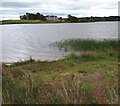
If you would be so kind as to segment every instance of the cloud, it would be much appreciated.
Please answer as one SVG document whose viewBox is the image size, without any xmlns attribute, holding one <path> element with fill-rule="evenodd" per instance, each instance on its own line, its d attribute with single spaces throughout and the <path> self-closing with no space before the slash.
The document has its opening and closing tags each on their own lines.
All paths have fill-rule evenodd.
<svg viewBox="0 0 120 106">
<path fill-rule="evenodd" d="M 34 6 L 39 4 L 35 3 L 37 2 L 30 3 L 22 2 L 2 2 L 2 3 L 1 7 L 8 8 L 26 8 L 30 7 L 34 5 Z"/>
<path fill-rule="evenodd" d="M 3 16 L 5 13 L 5 17 L 7 17 L 7 14 L 15 14 L 16 18 L 19 18 L 19 15 L 24 14 L 27 12 L 32 12 L 34 13 L 39 12 L 45 14 L 62 16 L 64 17 L 68 15 L 66 14 L 70 14 L 81 17 L 86 16 L 104 16 L 117 15 L 118 13 L 118 1 L 120 0 L 2 0 L 2 6 L 0 6 L 0 14 L 1 12 Z"/>
</svg>

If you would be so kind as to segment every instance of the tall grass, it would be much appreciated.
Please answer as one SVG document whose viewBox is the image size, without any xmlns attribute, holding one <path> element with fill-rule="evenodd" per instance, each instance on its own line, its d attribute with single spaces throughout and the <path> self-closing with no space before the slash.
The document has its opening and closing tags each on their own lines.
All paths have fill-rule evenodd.
<svg viewBox="0 0 120 106">
<path fill-rule="evenodd" d="M 68 40 L 67 40 L 55 43 L 58 47 L 63 48 L 68 50 L 81 51 L 79 55 L 72 54 L 68 56 L 65 57 L 65 59 L 54 62 L 42 62 L 33 60 L 31 56 L 29 60 L 28 60 L 24 62 L 18 62 L 9 67 L 3 64 L 3 71 L 2 75 L 3 75 L 2 79 L 3 83 L 3 88 L 2 90 L 3 96 L 2 100 L 3 104 L 59 104 L 117 104 L 118 100 L 118 85 L 117 80 L 118 82 L 117 73 L 117 57 L 116 53 L 118 48 L 118 41 L 116 40 L 104 40 L 98 41 L 100 40 L 80 39 L 70 39 Z M 75 60 L 80 60 L 78 61 L 73 61 Z"/>
<path fill-rule="evenodd" d="M 117 51 L 118 49 L 118 40 L 112 39 L 113 40 L 109 39 L 100 40 L 86 39 L 67 39 L 69 40 L 59 41 L 61 42 L 57 42 L 54 44 L 60 48 L 60 49 L 63 48 L 64 48 L 65 51 L 69 50 L 80 51 L 101 51 L 112 50 Z"/>
<path fill-rule="evenodd" d="M 26 75 L 20 79 L 17 78 L 17 76 L 15 80 L 14 77 L 6 76 L 3 77 L 3 103 L 14 104 L 90 104 L 109 103 L 118 103 L 115 101 L 114 94 L 116 97 L 117 93 L 116 91 L 113 95 L 116 85 L 112 86 L 112 84 L 110 87 L 106 88 L 106 86 L 103 86 L 103 91 L 106 90 L 109 95 L 108 97 L 105 91 L 104 94 L 104 101 L 101 101 L 99 95 L 96 94 L 97 90 L 94 82 L 93 79 L 89 79 L 92 77 L 84 76 L 81 72 L 79 76 L 79 74 L 74 74 L 62 75 L 61 77 L 57 77 L 60 79 L 53 82 L 51 79 L 37 80 L 31 77 L 33 76 Z"/>
</svg>

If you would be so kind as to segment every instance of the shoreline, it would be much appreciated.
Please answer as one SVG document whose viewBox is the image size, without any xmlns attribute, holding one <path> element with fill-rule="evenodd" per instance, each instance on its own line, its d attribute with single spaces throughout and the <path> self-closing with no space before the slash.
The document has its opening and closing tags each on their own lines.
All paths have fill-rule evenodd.
<svg viewBox="0 0 120 106">
<path fill-rule="evenodd" d="M 60 58 L 51 60 L 49 60 L 45 59 L 47 60 L 34 59 L 31 55 L 29 58 L 16 60 L 17 61 L 6 62 L 2 62 L 2 64 L 6 64 L 11 65 L 17 63 L 24 63 L 25 61 L 25 64 L 28 60 L 28 62 L 32 61 L 37 62 L 52 62 L 56 61 L 63 60 L 68 56 L 72 54 L 77 55 L 75 56 L 79 56 L 83 53 L 88 52 L 89 54 L 89 50 L 91 52 L 96 52 L 100 51 L 101 52 L 105 52 L 107 48 L 108 49 L 110 45 L 112 47 L 112 49 L 109 49 L 115 52 L 118 47 L 114 48 L 115 44 L 117 47 L 117 43 L 120 41 L 117 39 L 104 39 L 100 40 L 96 39 L 82 39 L 76 38 L 78 39 L 68 39 L 56 42 L 55 42 L 51 45 L 54 47 L 58 47 L 58 49 L 62 50 L 60 49 L 64 50 L 64 51 L 66 54 Z M 105 49 L 105 51 L 101 49 L 105 48 L 103 49 Z M 104 47 L 105 45 L 107 47 Z M 83 44 L 84 46 L 81 45 Z M 96 45 L 95 47 L 93 46 Z M 78 45 L 79 43 L 79 47 Z M 105 44 L 102 44 L 103 43 Z M 109 46 L 108 45 L 109 43 Z"/>
<path fill-rule="evenodd" d="M 85 103 L 92 104 L 111 104 L 111 100 L 114 105 L 118 102 L 118 67 L 118 55 L 117 53 L 118 45 L 117 41 L 112 40 L 114 41 L 109 40 L 105 41 L 83 40 L 80 39 L 76 40 L 70 39 L 72 40 L 66 40 L 62 42 L 57 42 L 56 46 L 61 47 L 59 48 L 63 47 L 65 50 L 67 46 L 68 47 L 67 51 L 71 47 L 72 50 L 77 51 L 83 51 L 78 54 L 74 54 L 74 53 L 67 56 L 63 59 L 55 61 L 50 61 L 52 62 L 47 61 L 41 62 L 43 61 L 36 61 L 30 57 L 30 59 L 23 62 L 17 62 L 9 66 L 2 64 L 2 69 L 3 69 L 2 73 L 3 89 L 2 95 L 3 93 L 3 104 L 10 103 L 19 104 L 23 103 L 24 104 L 32 104 L 65 104 L 74 103 L 75 99 L 77 101 L 76 104 L 87 104 Z M 102 100 L 101 97 L 105 97 Z M 82 43 L 84 45 L 79 45 Z M 88 48 L 85 47 L 87 46 Z M 92 97 L 90 96 L 93 95 Z M 81 100 L 79 99 L 82 98 Z"/>
<path fill-rule="evenodd" d="M 72 24 L 77 23 L 75 24 L 79 23 L 77 24 L 82 23 L 91 23 L 104 22 L 120 22 L 118 21 L 95 21 L 91 22 L 93 21 L 89 22 L 42 22 L 43 21 L 37 20 L 24 20 L 23 19 L 23 23 L 21 20 L 2 20 L 1 22 L 0 20 L 0 25 L 6 25 L 19 24 L 69 24 L 70 23 L 70 24 L 74 23 Z M 12 21 L 18 21 L 16 22 L 10 22 Z M 34 22 L 36 21 L 40 21 L 40 22 Z M 27 21 L 31 21 L 32 22 L 28 22 Z M 24 21 L 26 21 L 26 22 L 25 23 Z"/>
</svg>

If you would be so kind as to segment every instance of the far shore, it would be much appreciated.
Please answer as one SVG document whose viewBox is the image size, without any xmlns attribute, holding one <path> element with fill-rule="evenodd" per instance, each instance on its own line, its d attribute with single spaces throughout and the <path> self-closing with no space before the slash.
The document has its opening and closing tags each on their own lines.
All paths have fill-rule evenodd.
<svg viewBox="0 0 120 106">
<path fill-rule="evenodd" d="M 98 21 L 84 22 L 62 22 L 58 21 L 60 22 L 53 21 L 49 22 L 51 21 L 47 22 L 49 21 L 34 20 L 2 20 L 1 22 L 0 20 L 0 25 L 13 24 L 54 24 L 67 23 L 85 23 L 98 22 L 117 22 L 115 21 Z"/>
</svg>

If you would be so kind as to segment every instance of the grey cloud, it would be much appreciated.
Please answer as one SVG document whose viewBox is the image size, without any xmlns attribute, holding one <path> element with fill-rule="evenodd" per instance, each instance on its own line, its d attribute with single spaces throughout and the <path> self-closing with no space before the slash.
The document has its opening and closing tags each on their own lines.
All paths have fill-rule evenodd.
<svg viewBox="0 0 120 106">
<path fill-rule="evenodd" d="M 107 6 L 103 8 L 105 9 L 113 9 L 118 8 L 118 3 L 109 3 L 111 4 L 105 5 Z"/>
<path fill-rule="evenodd" d="M 94 0 L 87 1 L 87 2 L 83 0 L 66 0 L 69 2 L 59 1 L 52 1 L 52 0 L 49 2 L 42 0 L 38 1 L 40 2 L 23 2 L 25 1 L 19 2 L 2 2 L 2 7 L 0 8 L 4 8 L 0 10 L 0 13 L 4 15 L 5 14 L 9 14 L 13 15 L 14 14 L 20 16 L 18 15 L 25 14 L 27 12 L 35 13 L 38 12 L 42 13 L 46 15 L 49 14 L 47 15 L 52 15 L 63 16 L 63 17 L 68 15 L 69 14 L 77 16 L 85 16 L 96 15 L 100 14 L 101 16 L 104 15 L 105 11 L 104 13 L 105 10 L 109 10 L 111 15 L 114 13 L 112 12 L 111 14 L 111 11 L 117 8 L 117 2 L 105 2 L 101 0 L 101 1 L 96 0 L 97 1 L 95 2 L 93 2 Z M 103 10 L 103 12 L 99 13 L 99 12 Z M 7 8 L 11 8 L 10 10 Z M 96 12 L 97 10 L 98 12 L 98 13 Z M 8 16 L 6 15 L 5 15 L 6 17 Z"/>
<path fill-rule="evenodd" d="M 43 14 L 48 15 L 53 15 L 62 16 L 66 16 L 68 14 L 66 13 L 59 13 L 47 12 L 43 12 Z"/>
<path fill-rule="evenodd" d="M 5 14 L 17 15 L 16 14 L 18 15 L 21 14 L 25 14 L 25 10 L 19 10 L 18 12 L 17 8 L 15 11 L 15 9 L 13 10 L 0 10 L 0 14 L 4 15 Z"/>
<path fill-rule="evenodd" d="M 68 0 L 73 2 L 64 3 L 62 2 L 48 2 L 50 3 L 46 2 L 2 2 L 2 7 L 7 8 L 29 8 L 33 7 L 37 8 L 41 8 L 40 5 L 45 5 L 50 9 L 55 7 L 53 6 L 57 6 L 58 9 L 65 10 L 83 10 L 90 9 L 95 6 L 101 7 L 100 6 L 103 8 L 107 9 L 111 9 L 115 8 L 115 4 L 109 4 L 109 3 L 104 6 L 106 7 L 102 7 L 103 4 L 99 4 L 98 2 L 86 2 L 88 3 L 84 2 L 80 2 L 80 0 Z M 50 7 L 51 6 L 53 7 Z M 43 9 L 44 11 L 44 8 Z"/>
<path fill-rule="evenodd" d="M 38 5 L 38 3 L 34 2 L 33 3 L 25 2 L 2 2 L 2 5 L 1 6 L 5 8 L 28 8 L 29 7 Z M 39 2 L 39 4 L 40 4 L 40 3 Z"/>
<path fill-rule="evenodd" d="M 66 9 L 71 10 L 80 10 L 89 9 L 93 6 L 92 5 L 86 4 L 74 4 L 74 7 L 73 5 L 69 5 L 68 9 L 67 7 Z"/>
</svg>

